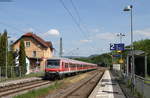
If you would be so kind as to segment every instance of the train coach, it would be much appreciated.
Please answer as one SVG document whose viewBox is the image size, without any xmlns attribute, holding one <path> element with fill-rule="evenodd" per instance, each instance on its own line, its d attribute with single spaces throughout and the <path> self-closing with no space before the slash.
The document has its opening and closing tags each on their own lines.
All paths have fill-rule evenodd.
<svg viewBox="0 0 150 98">
<path fill-rule="evenodd" d="M 81 72 L 83 72 L 95 69 L 97 68 L 97 65 L 95 64 L 84 62 L 76 60 L 74 60 L 66 58 L 51 58 L 53 59 L 48 59 L 45 67 L 45 78 L 49 79 L 62 78 L 63 78 L 63 76 L 75 74 Z"/>
</svg>

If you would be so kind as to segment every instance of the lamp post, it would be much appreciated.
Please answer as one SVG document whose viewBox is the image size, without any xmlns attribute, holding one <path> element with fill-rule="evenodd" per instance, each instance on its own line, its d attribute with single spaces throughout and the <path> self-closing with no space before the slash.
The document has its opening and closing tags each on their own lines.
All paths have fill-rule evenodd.
<svg viewBox="0 0 150 98">
<path fill-rule="evenodd" d="M 123 61 L 123 56 L 121 51 L 120 53 L 121 57 L 119 63 L 120 63 L 120 67 L 122 69 L 120 69 L 122 73 L 123 71 L 123 63 L 122 65 Z M 120 33 L 116 35 L 120 38 L 120 42 L 119 42 L 121 45 L 122 41 L 122 37 L 126 36 L 122 33 Z"/>
<path fill-rule="evenodd" d="M 131 65 L 132 63 L 131 69 L 132 73 L 131 71 L 132 75 L 131 80 L 133 84 L 134 87 L 135 83 L 135 71 L 134 58 L 134 52 L 133 39 L 133 16 L 132 18 L 133 14 L 132 16 L 133 12 L 133 9 L 132 11 L 133 7 L 134 6 L 130 5 L 126 7 L 125 6 L 124 11 L 130 11 L 130 23 L 131 37 L 131 56 L 132 60 Z"/>
<path fill-rule="evenodd" d="M 120 43 L 122 43 L 122 37 L 126 36 L 125 35 L 121 33 L 117 34 L 118 37 L 120 37 Z"/>
</svg>

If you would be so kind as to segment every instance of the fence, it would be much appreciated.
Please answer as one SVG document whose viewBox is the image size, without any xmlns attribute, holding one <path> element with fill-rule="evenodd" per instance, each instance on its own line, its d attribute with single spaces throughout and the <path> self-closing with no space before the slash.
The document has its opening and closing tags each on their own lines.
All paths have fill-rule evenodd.
<svg viewBox="0 0 150 98">
<path fill-rule="evenodd" d="M 138 92 L 142 95 L 143 95 L 144 98 L 149 98 L 150 96 L 150 80 L 146 79 L 145 79 L 142 77 L 136 75 L 135 78 L 135 87 Z"/>
<path fill-rule="evenodd" d="M 11 66 L 6 66 L 8 67 L 4 66 L 1 66 L 0 69 L 0 81 L 6 80 L 7 78 L 11 78 L 20 77 L 24 76 L 21 70 L 21 67 Z M 7 70 L 6 71 L 6 69 L 7 69 Z"/>
<path fill-rule="evenodd" d="M 139 94 L 143 96 L 143 98 L 150 98 L 150 80 L 149 80 L 137 75 L 135 75 L 135 90 L 139 93 L 141 93 Z M 127 78 L 127 75 L 124 79 L 127 84 L 128 82 L 127 81 L 131 80 L 131 73 L 130 76 L 129 74 Z"/>
<path fill-rule="evenodd" d="M 140 76 L 136 75 L 135 76 L 135 89 L 139 94 L 140 92 L 140 96 L 141 94 L 143 98 L 150 98 L 150 80 L 148 79 L 146 79 Z M 124 82 L 128 84 L 130 80 L 131 83 L 131 75 L 129 72 L 127 76 L 125 73 L 115 70 L 113 70 L 113 74 L 114 72 L 116 76 L 117 75 L 120 77 L 124 76 L 123 77 Z"/>
</svg>

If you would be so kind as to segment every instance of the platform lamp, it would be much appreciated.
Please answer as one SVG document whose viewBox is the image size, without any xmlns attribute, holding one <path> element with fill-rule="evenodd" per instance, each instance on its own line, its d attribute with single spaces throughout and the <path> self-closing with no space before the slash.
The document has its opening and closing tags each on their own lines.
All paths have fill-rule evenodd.
<svg viewBox="0 0 150 98">
<path fill-rule="evenodd" d="M 130 11 L 130 29 L 131 31 L 130 32 L 131 32 L 131 58 L 132 58 L 132 61 L 131 64 L 133 65 L 131 66 L 131 71 L 133 71 L 131 72 L 132 73 L 132 76 L 131 76 L 131 82 L 132 82 L 133 86 L 134 87 L 135 84 L 134 46 L 133 46 L 133 6 L 132 5 L 127 6 L 124 8 L 124 11 Z M 133 89 L 134 89 L 134 88 Z"/>
<path fill-rule="evenodd" d="M 116 35 L 120 38 L 120 43 L 122 43 L 122 37 L 126 36 L 124 35 L 126 34 L 120 33 Z"/>
</svg>

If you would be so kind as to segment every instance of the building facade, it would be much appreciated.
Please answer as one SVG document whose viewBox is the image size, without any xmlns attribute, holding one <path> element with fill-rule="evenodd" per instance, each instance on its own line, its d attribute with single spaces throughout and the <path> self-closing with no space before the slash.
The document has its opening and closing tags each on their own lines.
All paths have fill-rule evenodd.
<svg viewBox="0 0 150 98">
<path fill-rule="evenodd" d="M 35 34 L 31 33 L 26 33 L 13 43 L 12 47 L 14 51 L 19 51 L 20 41 L 20 40 L 24 40 L 25 48 L 26 56 L 29 58 L 30 62 L 30 66 L 31 64 L 30 68 L 31 72 L 34 71 L 34 72 L 37 71 L 43 71 L 45 67 L 46 60 L 49 58 L 52 58 L 53 54 L 53 46 L 51 42 L 49 41 L 45 41 L 41 38 Z"/>
</svg>

